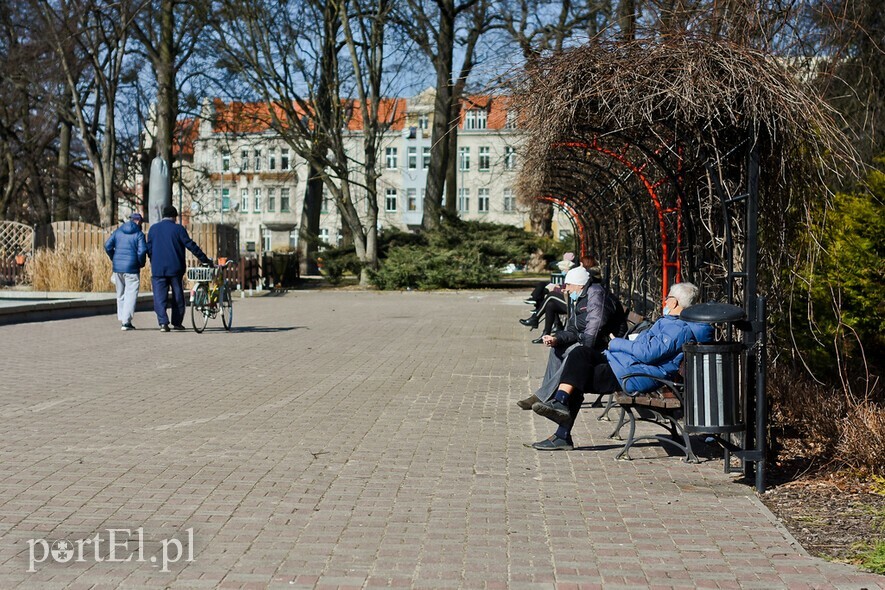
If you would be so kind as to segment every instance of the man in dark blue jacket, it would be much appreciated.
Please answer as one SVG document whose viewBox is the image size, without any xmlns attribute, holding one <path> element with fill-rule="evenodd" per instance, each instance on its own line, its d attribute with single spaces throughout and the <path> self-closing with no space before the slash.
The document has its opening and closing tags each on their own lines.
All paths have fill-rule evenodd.
<svg viewBox="0 0 885 590">
<path fill-rule="evenodd" d="M 115 230 L 105 243 L 104 247 L 112 262 L 113 280 L 116 287 L 118 319 L 121 323 L 121 329 L 125 331 L 134 329 L 132 322 L 138 293 L 140 286 L 140 269 L 145 265 L 147 249 L 145 237 L 141 229 L 143 218 L 139 213 L 133 213 L 128 221 Z"/>
<path fill-rule="evenodd" d="M 625 383 L 623 377 L 631 373 L 641 373 L 669 379 L 677 375 L 683 356 L 683 345 L 688 342 L 706 343 L 712 341 L 715 332 L 710 324 L 683 321 L 679 316 L 682 310 L 692 305 L 698 294 L 698 288 L 693 284 L 685 282 L 673 285 L 663 304 L 663 316 L 648 330 L 639 334 L 635 340 L 613 338 L 604 352 L 585 347 L 574 350 L 565 361 L 559 386 L 552 400 L 536 402 L 532 407 L 535 412 L 556 422 L 560 426 L 552 437 L 529 445 L 536 449 L 551 451 L 572 449 L 571 431 L 583 400 L 583 392 L 608 393 L 624 390 L 631 392 L 648 392 L 659 386 L 653 379 L 640 377 L 628 378 Z"/>
<path fill-rule="evenodd" d="M 150 227 L 147 240 L 147 249 L 151 262 L 154 308 L 161 331 L 170 332 L 169 319 L 166 310 L 168 302 L 168 291 L 171 286 L 173 297 L 171 324 L 174 330 L 184 330 L 183 322 L 185 310 L 185 303 L 182 280 L 186 270 L 185 263 L 185 249 L 190 250 L 201 262 L 212 265 L 211 261 L 194 241 L 190 237 L 184 227 L 175 222 L 178 215 L 177 209 L 170 205 L 163 208 L 163 219 Z"/>
</svg>

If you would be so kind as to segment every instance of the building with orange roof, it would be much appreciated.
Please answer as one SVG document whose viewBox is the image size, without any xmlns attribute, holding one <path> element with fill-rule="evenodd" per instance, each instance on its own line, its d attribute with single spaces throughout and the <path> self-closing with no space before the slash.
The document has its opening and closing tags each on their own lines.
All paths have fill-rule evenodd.
<svg viewBox="0 0 885 590">
<path fill-rule="evenodd" d="M 182 201 L 182 212 L 185 222 L 219 222 L 238 226 L 242 253 L 248 254 L 296 246 L 307 177 L 307 163 L 273 130 L 272 119 L 285 120 L 283 110 L 263 103 L 224 102 L 218 99 L 205 101 L 199 119 L 180 122 L 173 170 L 182 180 L 173 189 L 173 202 Z M 457 130 L 458 210 L 462 218 L 528 227 L 528 208 L 517 204 L 513 187 L 519 162 L 520 135 L 507 96 L 478 95 L 465 97 Z M 381 227 L 413 229 L 420 225 L 423 214 L 423 197 L 430 157 L 434 91 L 429 89 L 413 97 L 384 99 L 380 113 L 390 124 L 379 153 L 378 223 Z M 343 237 L 341 219 L 331 198 L 323 198 L 319 239 L 336 246 Z M 351 154 L 355 162 L 362 159 L 362 114 L 356 102 L 348 106 L 347 132 L 352 142 Z M 365 191 L 353 187 L 356 200 L 365 199 Z M 368 210 L 357 202 L 359 211 Z"/>
</svg>

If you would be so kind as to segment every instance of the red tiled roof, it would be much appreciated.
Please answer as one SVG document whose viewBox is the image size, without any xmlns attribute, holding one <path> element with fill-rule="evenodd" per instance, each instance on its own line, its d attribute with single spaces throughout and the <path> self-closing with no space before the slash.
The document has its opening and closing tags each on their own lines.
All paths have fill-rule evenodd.
<svg viewBox="0 0 885 590">
<path fill-rule="evenodd" d="M 172 155 L 173 159 L 182 156 L 186 158 L 192 158 L 194 153 L 194 144 L 199 132 L 199 127 L 196 123 L 196 118 L 187 118 L 176 121 L 173 133 Z"/>
<path fill-rule="evenodd" d="M 404 128 L 407 102 L 406 99 L 398 98 L 387 98 L 381 100 L 379 104 L 379 120 L 390 123 L 390 129 L 396 131 L 400 131 Z M 352 101 L 348 107 L 353 110 L 347 125 L 348 130 L 354 131 L 362 129 L 362 112 L 359 101 Z"/>
<path fill-rule="evenodd" d="M 267 103 L 261 102 L 250 103 L 238 102 L 225 103 L 219 99 L 214 100 L 215 113 L 213 128 L 213 133 L 261 133 L 271 129 L 271 112 Z M 488 112 L 487 129 L 497 130 L 505 128 L 507 115 L 507 107 L 511 99 L 505 96 L 471 95 L 463 98 L 462 116 L 458 126 L 463 128 L 465 111 L 472 109 L 482 109 Z M 379 107 L 379 114 L 382 121 L 390 122 L 390 130 L 401 131 L 405 125 L 407 106 L 407 98 L 386 98 L 381 100 Z M 359 107 L 360 103 L 354 100 L 347 105 L 349 112 L 347 130 L 356 131 L 363 129 L 362 111 Z M 280 120 L 285 120 L 285 113 L 279 105 L 273 105 L 275 113 Z"/>
</svg>

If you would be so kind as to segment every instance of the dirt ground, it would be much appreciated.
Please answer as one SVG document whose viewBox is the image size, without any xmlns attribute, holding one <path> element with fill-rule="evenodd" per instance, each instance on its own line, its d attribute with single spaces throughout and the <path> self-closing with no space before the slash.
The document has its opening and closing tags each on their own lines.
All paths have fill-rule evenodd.
<svg viewBox="0 0 885 590">
<path fill-rule="evenodd" d="M 855 563 L 859 547 L 885 539 L 885 486 L 870 478 L 844 472 L 821 472 L 790 477 L 782 470 L 773 472 L 768 491 L 760 498 L 810 554 L 835 561 Z"/>
</svg>

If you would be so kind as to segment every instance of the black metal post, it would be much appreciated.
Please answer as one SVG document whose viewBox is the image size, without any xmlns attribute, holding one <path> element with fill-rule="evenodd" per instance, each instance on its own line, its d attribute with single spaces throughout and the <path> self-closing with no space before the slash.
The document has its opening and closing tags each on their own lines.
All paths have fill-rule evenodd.
<svg viewBox="0 0 885 590">
<path fill-rule="evenodd" d="M 767 358 L 766 299 L 758 296 L 756 310 L 756 325 L 757 367 L 755 376 L 757 401 L 756 406 L 756 449 L 757 453 L 756 472 L 756 489 L 758 493 L 765 493 L 765 481 L 767 442 L 766 432 L 768 417 L 766 385 Z"/>
<path fill-rule="evenodd" d="M 752 329 L 744 334 L 744 343 L 750 348 L 757 343 L 760 330 L 764 330 L 764 326 L 759 326 L 757 304 L 758 242 L 758 209 L 759 149 L 755 136 L 751 129 L 747 165 L 747 195 L 745 216 L 744 285 L 744 307 L 747 319 L 752 322 Z M 758 386 L 760 371 L 764 371 L 764 367 L 759 367 L 758 350 L 755 354 L 747 354 L 747 411 L 744 448 L 765 449 L 764 426 L 760 428 L 759 423 L 765 420 L 758 406 L 760 393 Z M 744 473 L 748 478 L 753 476 L 754 466 L 752 461 L 744 461 Z M 760 431 L 764 435 L 759 438 Z M 750 380 L 751 375 L 756 378 Z"/>
</svg>

